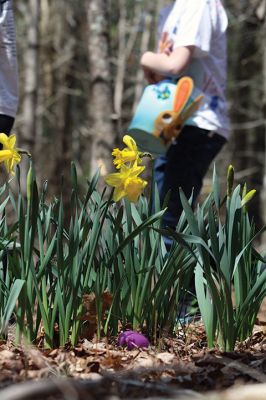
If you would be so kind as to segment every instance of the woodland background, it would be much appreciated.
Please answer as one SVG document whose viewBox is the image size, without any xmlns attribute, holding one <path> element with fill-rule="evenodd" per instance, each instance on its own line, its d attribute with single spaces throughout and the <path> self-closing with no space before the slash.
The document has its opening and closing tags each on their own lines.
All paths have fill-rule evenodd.
<svg viewBox="0 0 266 400">
<path fill-rule="evenodd" d="M 170 1 L 161 0 L 14 0 L 17 31 L 20 83 L 20 106 L 14 130 L 18 134 L 19 146 L 32 151 L 40 183 L 47 179 L 52 193 L 58 194 L 62 175 L 67 189 L 70 172 L 70 162 L 75 160 L 80 177 L 89 178 L 101 164 L 103 175 L 112 168 L 111 150 L 119 143 L 126 129 L 145 84 L 142 72 L 139 67 L 140 54 L 147 49 L 154 49 L 156 37 L 156 20 L 159 9 Z M 228 33 L 228 95 L 232 126 L 231 140 L 219 157 L 218 170 L 220 175 L 225 180 L 227 164 L 231 163 L 235 166 L 237 182 L 247 182 L 249 188 L 255 188 L 259 192 L 250 209 L 259 228 L 266 222 L 266 155 L 265 151 L 266 121 L 266 0 L 225 0 L 230 25 Z M 203 195 L 209 190 L 210 178 L 206 178 Z"/>
</svg>

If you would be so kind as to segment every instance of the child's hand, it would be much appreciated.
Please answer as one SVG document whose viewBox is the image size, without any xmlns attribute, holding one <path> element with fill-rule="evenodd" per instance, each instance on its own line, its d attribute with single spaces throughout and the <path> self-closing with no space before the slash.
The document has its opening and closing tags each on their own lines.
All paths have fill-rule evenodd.
<svg viewBox="0 0 266 400">
<path fill-rule="evenodd" d="M 169 56 L 173 49 L 173 43 L 172 39 L 169 39 L 168 34 L 167 32 L 163 32 L 160 39 L 159 44 L 159 53 L 163 53 Z"/>
</svg>

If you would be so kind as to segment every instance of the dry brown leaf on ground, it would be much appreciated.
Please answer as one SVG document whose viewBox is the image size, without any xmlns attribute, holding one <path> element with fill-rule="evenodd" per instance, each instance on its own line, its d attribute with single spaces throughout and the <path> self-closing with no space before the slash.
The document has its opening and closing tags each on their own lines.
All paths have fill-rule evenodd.
<svg viewBox="0 0 266 400">
<path fill-rule="evenodd" d="M 94 336 L 97 330 L 98 322 L 97 310 L 96 303 L 96 296 L 95 293 L 83 294 L 83 312 L 80 318 L 83 323 L 82 327 L 81 338 L 91 340 Z M 112 302 L 113 297 L 111 293 L 107 292 L 104 292 L 101 297 L 101 323 L 105 322 L 104 321 L 106 311 L 110 309 Z"/>
</svg>

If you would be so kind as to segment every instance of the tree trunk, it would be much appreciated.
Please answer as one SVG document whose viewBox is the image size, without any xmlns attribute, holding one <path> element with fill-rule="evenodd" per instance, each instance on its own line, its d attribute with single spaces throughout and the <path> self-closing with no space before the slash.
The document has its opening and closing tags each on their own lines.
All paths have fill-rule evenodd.
<svg viewBox="0 0 266 400">
<path fill-rule="evenodd" d="M 263 88 L 263 105 L 262 107 L 264 123 L 264 135 L 265 139 L 264 144 L 264 162 L 263 181 L 261 197 L 261 207 L 262 219 L 265 226 L 266 222 L 266 153 L 265 149 L 266 139 L 266 1 L 263 0 L 261 3 L 263 8 L 262 9 L 262 17 L 264 20 L 262 31 L 261 45 L 262 47 L 263 67 L 262 72 L 263 82 L 262 80 Z"/>
<path fill-rule="evenodd" d="M 261 70 L 262 60 L 260 56 L 262 49 L 257 37 L 261 28 L 255 15 L 255 0 L 249 1 L 245 1 L 232 3 L 230 8 L 233 16 L 229 25 L 229 30 L 228 35 L 235 40 L 228 40 L 229 50 L 229 88 L 230 108 L 233 132 L 230 142 L 230 146 L 232 150 L 231 158 L 233 161 L 236 172 L 236 181 L 241 184 L 247 183 L 248 189 L 254 189 L 259 190 L 262 183 L 262 170 L 263 162 L 261 150 L 263 137 L 263 131 L 261 113 L 261 98 L 262 94 L 261 79 L 258 74 L 254 74 L 254 71 Z M 249 206 L 249 211 L 252 216 L 257 227 L 260 228 L 262 223 L 260 210 L 260 196 L 256 196 Z"/>
<path fill-rule="evenodd" d="M 40 0 L 29 0 L 26 2 L 20 2 L 17 6 L 22 15 L 25 22 L 25 33 L 23 51 L 23 64 L 24 68 L 23 73 L 23 79 L 21 80 L 24 84 L 23 91 L 22 90 L 23 96 L 20 95 L 22 102 L 22 124 L 18 123 L 19 146 L 27 150 L 34 156 L 36 136 L 37 105 L 38 103 L 38 79 L 39 57 L 39 34 L 40 12 Z M 28 168 L 28 161 L 23 157 L 20 167 L 21 185 L 23 192 L 26 191 L 26 179 Z"/>
<path fill-rule="evenodd" d="M 91 155 L 87 158 L 91 160 L 90 168 L 92 176 L 100 167 L 100 175 L 103 176 L 112 170 L 112 158 L 111 154 L 115 139 L 115 135 L 113 131 L 112 116 L 113 109 L 111 83 L 110 84 L 111 75 L 109 61 L 109 44 L 108 27 L 106 11 L 108 9 L 106 0 L 89 0 L 87 13 L 88 29 L 88 46 L 89 56 L 90 88 L 89 112 L 90 120 L 90 134 L 92 143 L 91 150 Z M 99 184 L 99 188 L 104 187 L 103 180 Z"/>
<path fill-rule="evenodd" d="M 26 48 L 24 54 L 24 86 L 23 111 L 23 118 L 22 145 L 27 147 L 30 151 L 33 151 L 35 142 L 36 132 L 36 115 L 38 100 L 38 77 L 39 55 L 39 35 L 40 13 L 40 0 L 29 0 L 28 3 L 25 15 L 25 21 L 27 26 L 26 43 Z"/>
<path fill-rule="evenodd" d="M 118 48 L 115 85 L 114 92 L 114 109 L 117 120 L 118 131 L 120 134 L 122 129 L 123 107 L 123 103 L 125 92 L 125 86 L 127 75 L 128 65 L 129 59 L 132 55 L 133 51 L 139 31 L 138 27 L 139 27 L 142 15 L 142 9 L 143 7 L 141 3 L 134 3 L 132 12 L 133 16 L 132 20 L 127 20 L 127 4 L 125 0 L 120 0 L 119 5 L 119 9 L 118 38 Z"/>
<path fill-rule="evenodd" d="M 152 17 L 151 13 L 147 12 L 145 14 L 144 27 L 141 40 L 140 47 L 140 54 L 142 55 L 144 52 L 148 50 L 149 46 L 151 31 Z M 135 91 L 134 95 L 133 112 L 134 113 L 140 99 L 143 89 L 145 83 L 144 76 L 143 72 L 140 66 L 139 66 L 136 79 Z"/>
</svg>

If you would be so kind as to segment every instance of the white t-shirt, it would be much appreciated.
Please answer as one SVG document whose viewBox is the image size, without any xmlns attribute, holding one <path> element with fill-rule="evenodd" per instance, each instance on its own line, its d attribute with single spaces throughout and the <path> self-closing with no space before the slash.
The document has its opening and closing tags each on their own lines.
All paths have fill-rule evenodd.
<svg viewBox="0 0 266 400">
<path fill-rule="evenodd" d="M 16 36 L 12 5 L 12 0 L 0 0 L 0 114 L 4 114 L 15 118 L 18 102 L 18 83 L 17 66 L 16 43 Z"/>
<path fill-rule="evenodd" d="M 229 121 L 225 93 L 226 85 L 227 63 L 227 54 L 226 31 L 228 24 L 227 16 L 223 6 L 220 0 L 176 0 L 174 4 L 171 8 L 168 7 L 162 10 L 161 20 L 164 19 L 164 23 L 161 28 L 161 32 L 167 32 L 170 38 L 173 42 L 173 49 L 185 46 L 195 46 L 192 61 L 187 70 L 181 75 L 190 75 L 193 79 L 197 91 L 204 93 L 204 98 L 201 104 L 200 108 L 186 124 L 191 125 L 195 125 L 201 128 L 216 132 L 228 139 L 229 133 Z"/>
</svg>

